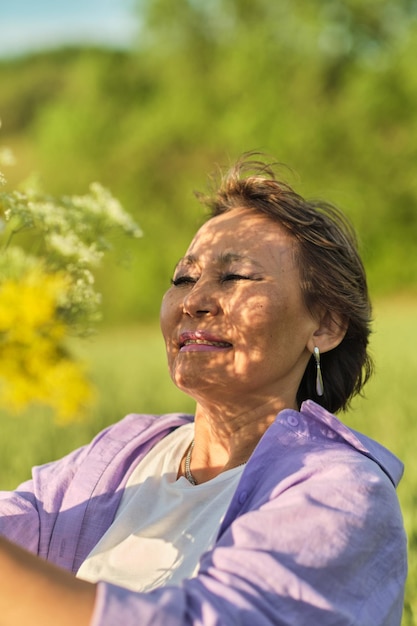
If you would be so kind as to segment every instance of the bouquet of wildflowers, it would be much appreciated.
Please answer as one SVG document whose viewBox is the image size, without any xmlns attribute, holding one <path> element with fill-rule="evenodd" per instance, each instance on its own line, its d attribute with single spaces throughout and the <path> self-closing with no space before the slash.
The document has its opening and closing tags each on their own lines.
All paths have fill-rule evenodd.
<svg viewBox="0 0 417 626">
<path fill-rule="evenodd" d="M 132 237 L 141 237 L 141 231 L 115 198 L 98 183 L 92 184 L 87 195 L 56 198 L 47 195 L 28 182 L 20 191 L 0 192 L 0 407 L 10 412 L 19 412 L 33 403 L 49 406 L 59 421 L 72 420 L 94 401 L 94 390 L 88 380 L 83 364 L 72 355 L 67 345 L 68 336 L 89 334 L 99 318 L 100 308 L 100 294 L 96 291 L 93 271 L 100 263 L 104 254 L 112 248 L 111 238 L 118 233 Z M 7 149 L 0 150 L 0 166 L 12 164 L 12 155 Z M 0 186 L 5 184 L 4 175 L 0 172 Z"/>
</svg>

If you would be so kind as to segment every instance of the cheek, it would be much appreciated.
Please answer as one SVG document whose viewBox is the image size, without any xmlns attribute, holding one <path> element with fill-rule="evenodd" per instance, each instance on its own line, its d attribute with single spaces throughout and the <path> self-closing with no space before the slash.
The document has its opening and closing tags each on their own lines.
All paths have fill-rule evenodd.
<svg viewBox="0 0 417 626">
<path fill-rule="evenodd" d="M 260 339 L 268 339 L 274 328 L 282 324 L 283 319 L 286 315 L 285 305 L 267 296 L 259 296 L 247 299 L 245 306 L 235 312 L 237 322 L 236 326 L 243 336 L 246 335 L 253 337 L 255 334 Z"/>
<path fill-rule="evenodd" d="M 177 298 L 174 298 L 172 294 L 169 290 L 163 297 L 160 310 L 160 325 L 162 333 L 167 342 L 175 326 L 178 313 L 178 305 Z"/>
<path fill-rule="evenodd" d="M 297 307 L 293 307 L 288 298 L 271 297 L 267 296 L 249 299 L 248 304 L 235 318 L 235 327 L 241 349 L 249 353 L 252 360 L 259 361 L 269 358 L 270 354 L 276 354 L 290 344 L 296 341 L 296 336 L 299 332 L 299 317 Z"/>
<path fill-rule="evenodd" d="M 262 362 L 267 356 L 271 343 L 275 344 L 278 336 L 282 336 L 282 317 L 277 312 L 277 306 L 271 303 L 270 299 L 258 297 L 249 299 L 246 306 L 239 310 L 235 310 L 232 319 L 232 324 L 234 327 L 234 336 L 236 340 L 235 347 L 235 357 L 239 372 L 243 368 L 245 363 L 249 361 L 255 364 Z"/>
</svg>

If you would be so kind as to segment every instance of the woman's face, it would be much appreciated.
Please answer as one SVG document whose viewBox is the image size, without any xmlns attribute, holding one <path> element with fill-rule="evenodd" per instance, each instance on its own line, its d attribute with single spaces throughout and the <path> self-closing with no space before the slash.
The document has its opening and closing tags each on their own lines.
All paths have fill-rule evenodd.
<svg viewBox="0 0 417 626">
<path fill-rule="evenodd" d="M 296 407 L 296 392 L 314 346 L 313 336 L 319 324 L 307 310 L 301 293 L 299 272 L 295 256 L 297 242 L 281 225 L 264 216 L 245 209 L 235 209 L 207 221 L 195 236 L 184 258 L 180 260 L 175 270 L 172 285 L 163 298 L 161 310 L 161 326 L 166 345 L 170 374 L 176 385 L 198 401 L 221 401 L 226 399 L 256 405 L 278 397 L 287 406 Z"/>
</svg>

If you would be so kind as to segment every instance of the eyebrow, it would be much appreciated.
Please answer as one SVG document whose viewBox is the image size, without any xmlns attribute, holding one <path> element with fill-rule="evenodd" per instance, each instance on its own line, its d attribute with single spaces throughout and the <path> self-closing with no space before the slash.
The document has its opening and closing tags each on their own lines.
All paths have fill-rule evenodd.
<svg viewBox="0 0 417 626">
<path fill-rule="evenodd" d="M 259 268 L 262 268 L 262 265 L 257 261 L 251 257 L 232 252 L 227 252 L 219 254 L 215 261 L 222 265 L 227 265 L 234 261 L 245 262 L 249 262 Z M 194 255 L 186 255 L 177 262 L 176 267 L 181 265 L 192 266 L 198 264 L 198 258 Z"/>
</svg>

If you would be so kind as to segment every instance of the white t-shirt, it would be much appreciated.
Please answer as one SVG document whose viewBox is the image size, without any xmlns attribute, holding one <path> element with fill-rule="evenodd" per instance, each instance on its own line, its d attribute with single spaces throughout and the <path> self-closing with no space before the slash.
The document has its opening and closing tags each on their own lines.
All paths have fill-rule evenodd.
<svg viewBox="0 0 417 626">
<path fill-rule="evenodd" d="M 221 522 L 239 481 L 243 468 L 242 466 L 226 471 L 204 483 L 192 486 L 184 476 L 177 479 L 179 463 L 194 434 L 194 424 L 187 424 L 177 429 L 156 444 L 135 469 L 129 479 L 113 523 L 80 567 L 77 577 L 94 582 L 104 580 L 137 591 L 145 591 L 171 584 L 180 584 L 182 580 L 196 575 L 200 556 L 213 545 Z"/>
</svg>

